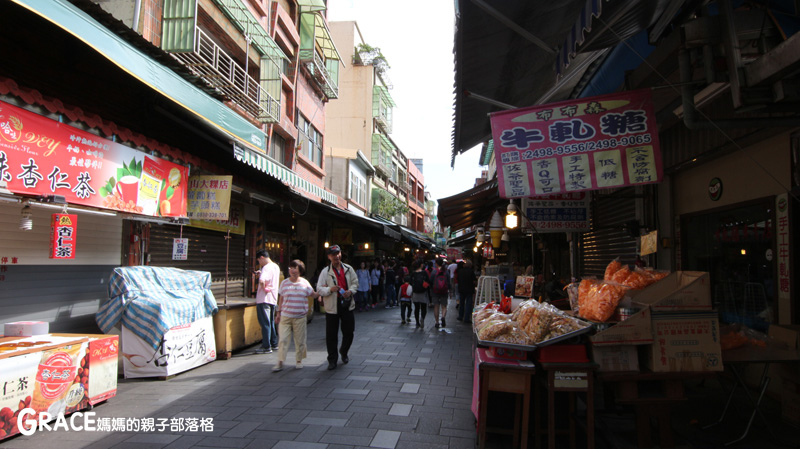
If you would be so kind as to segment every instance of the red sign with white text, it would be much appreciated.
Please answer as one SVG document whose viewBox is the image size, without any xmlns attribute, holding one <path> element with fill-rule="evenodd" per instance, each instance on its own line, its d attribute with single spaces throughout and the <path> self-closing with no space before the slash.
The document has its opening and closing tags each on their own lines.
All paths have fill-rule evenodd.
<svg viewBox="0 0 800 449">
<path fill-rule="evenodd" d="M 50 253 L 49 257 L 52 259 L 75 259 L 77 227 L 77 215 L 73 214 L 69 214 L 53 213 L 51 219 L 51 236 Z"/>
<path fill-rule="evenodd" d="M 63 196 L 68 203 L 153 216 L 186 217 L 186 186 L 188 182 L 188 171 L 186 167 L 147 155 L 134 149 L 0 101 L 0 183 L 5 182 L 9 191 L 32 196 L 55 195 Z"/>
<path fill-rule="evenodd" d="M 492 113 L 491 121 L 500 197 L 505 198 L 520 198 L 656 183 L 662 179 L 662 165 L 655 117 L 649 89 L 566 101 L 539 106 Z"/>
</svg>

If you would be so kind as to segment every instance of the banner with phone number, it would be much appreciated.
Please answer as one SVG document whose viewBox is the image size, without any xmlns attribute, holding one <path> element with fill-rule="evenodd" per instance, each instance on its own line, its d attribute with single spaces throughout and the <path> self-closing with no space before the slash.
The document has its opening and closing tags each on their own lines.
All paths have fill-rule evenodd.
<svg viewBox="0 0 800 449">
<path fill-rule="evenodd" d="M 501 198 L 522 198 L 654 183 L 660 182 L 663 176 L 657 128 L 650 91 L 646 89 L 573 100 L 494 113 L 490 116 Z"/>
<path fill-rule="evenodd" d="M 0 184 L 5 183 L 8 190 L 15 193 L 34 196 L 53 195 L 63 196 L 68 203 L 152 216 L 175 217 L 186 217 L 186 186 L 188 182 L 188 168 L 149 155 L 120 144 L 0 101 Z"/>
</svg>

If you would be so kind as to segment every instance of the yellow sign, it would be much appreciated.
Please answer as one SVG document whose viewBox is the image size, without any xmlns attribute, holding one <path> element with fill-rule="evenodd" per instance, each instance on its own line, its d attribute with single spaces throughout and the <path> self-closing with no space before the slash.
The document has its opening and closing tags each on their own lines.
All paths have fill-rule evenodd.
<svg viewBox="0 0 800 449">
<path fill-rule="evenodd" d="M 345 244 L 349 245 L 353 243 L 352 230 L 351 228 L 333 228 L 331 234 L 331 244 L 341 245 Z"/>
<path fill-rule="evenodd" d="M 189 181 L 187 195 L 187 217 L 191 219 L 214 220 L 224 220 L 228 219 L 232 186 L 232 176 L 190 176 Z"/>
<path fill-rule="evenodd" d="M 640 255 L 646 255 L 654 253 L 657 251 L 657 231 L 653 231 L 649 233 L 641 236 Z"/>
<path fill-rule="evenodd" d="M 226 232 L 229 230 L 233 234 L 245 235 L 245 229 L 244 206 L 239 203 L 234 203 L 230 205 L 229 219 L 225 220 L 198 220 L 192 219 L 190 222 L 190 226 L 201 228 Z"/>
</svg>

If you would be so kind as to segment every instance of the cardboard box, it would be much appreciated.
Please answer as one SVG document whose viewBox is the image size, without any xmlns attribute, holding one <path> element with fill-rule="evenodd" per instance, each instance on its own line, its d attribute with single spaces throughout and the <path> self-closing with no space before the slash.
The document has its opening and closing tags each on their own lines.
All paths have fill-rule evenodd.
<svg viewBox="0 0 800 449">
<path fill-rule="evenodd" d="M 49 323 L 41 321 L 18 321 L 20 322 L 5 323 L 4 328 L 4 335 L 7 337 L 27 337 L 37 335 L 49 334 Z"/>
<path fill-rule="evenodd" d="M 667 312 L 689 312 L 708 311 L 712 310 L 712 305 L 710 287 L 710 278 L 708 272 L 688 271 L 677 271 L 670 274 L 663 279 L 641 290 L 631 290 L 628 294 L 634 302 L 650 305 L 652 313 Z"/>
<path fill-rule="evenodd" d="M 800 349 L 800 325 L 783 325 L 771 324 L 768 331 L 768 335 L 773 339 L 773 343 L 785 349 L 794 350 Z"/>
<path fill-rule="evenodd" d="M 781 391 L 782 413 L 782 419 L 791 424 L 800 427 L 800 382 L 784 377 L 782 379 L 783 387 Z"/>
<path fill-rule="evenodd" d="M 593 346 L 626 345 L 636 345 L 649 344 L 653 342 L 651 322 L 651 312 L 648 306 L 634 304 L 634 307 L 642 307 L 639 311 L 623 321 L 612 324 L 606 329 L 596 332 L 590 339 Z"/>
<path fill-rule="evenodd" d="M 611 345 L 609 346 L 592 346 L 592 353 L 593 361 L 598 364 L 598 372 L 639 371 L 638 352 L 637 346 L 629 345 Z"/>
<path fill-rule="evenodd" d="M 690 372 L 723 371 L 722 356 L 720 342 L 720 332 L 718 318 L 716 313 L 681 313 L 679 314 L 653 314 L 651 319 L 654 339 L 652 346 L 647 348 L 647 366 L 654 372 Z"/>
</svg>

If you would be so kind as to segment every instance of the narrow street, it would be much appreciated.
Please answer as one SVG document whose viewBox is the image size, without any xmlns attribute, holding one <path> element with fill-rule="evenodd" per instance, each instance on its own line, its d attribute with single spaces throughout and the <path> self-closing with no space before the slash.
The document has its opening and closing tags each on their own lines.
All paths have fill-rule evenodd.
<svg viewBox="0 0 800 449">
<path fill-rule="evenodd" d="M 17 436 L 0 444 L 3 449 L 61 448 L 178 448 L 201 447 L 228 448 L 355 448 L 362 447 L 427 449 L 432 448 L 472 448 L 476 446 L 475 419 L 470 409 L 473 381 L 471 327 L 456 320 L 456 311 L 451 300 L 446 329 L 436 329 L 431 311 L 427 316 L 425 330 L 400 324 L 399 309 L 378 308 L 356 314 L 356 332 L 349 363 L 328 372 L 324 341 L 325 315 L 317 313 L 308 328 L 308 355 L 301 370 L 293 368 L 293 347 L 287 355 L 287 368 L 277 373 L 271 372 L 278 354 L 252 355 L 255 346 L 236 353 L 231 360 L 219 360 L 165 380 L 119 380 L 117 396 L 93 409 L 97 422 L 107 419 L 106 425 L 123 426 L 133 421 L 141 426 L 145 418 L 153 418 L 156 431 L 42 431 L 30 436 Z M 687 382 L 687 401 L 672 411 L 672 430 L 676 448 L 717 448 L 739 436 L 747 423 L 745 395 L 740 394 L 733 403 L 733 414 L 723 426 L 704 431 L 699 426 L 714 421 L 721 411 L 726 399 L 717 379 L 707 379 L 703 382 Z M 636 448 L 635 417 L 631 409 L 604 406 L 602 386 L 596 387 L 596 448 Z M 733 448 L 768 448 L 797 447 L 796 429 L 780 421 L 780 403 L 767 397 L 762 407 L 778 438 L 771 440 L 758 417 L 748 437 Z M 204 431 L 170 430 L 170 423 L 186 424 L 206 418 L 213 428 Z M 487 448 L 512 448 L 511 436 L 488 434 Z M 488 414 L 505 415 L 514 407 L 493 399 Z M 580 426 L 577 435 L 577 447 L 586 447 Z M 566 437 L 559 437 L 556 447 L 567 447 Z M 655 426 L 652 433 L 655 448 L 660 438 Z M 529 445 L 534 448 L 534 435 L 531 429 Z M 777 444 L 781 439 L 795 446 Z"/>
</svg>

